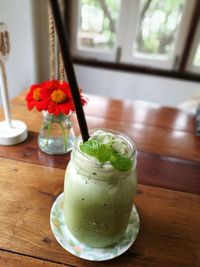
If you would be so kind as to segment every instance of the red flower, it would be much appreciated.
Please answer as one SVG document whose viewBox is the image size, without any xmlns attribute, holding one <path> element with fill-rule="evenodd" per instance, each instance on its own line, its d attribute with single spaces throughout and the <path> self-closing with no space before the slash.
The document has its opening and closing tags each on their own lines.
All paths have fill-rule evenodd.
<svg viewBox="0 0 200 267">
<path fill-rule="evenodd" d="M 26 97 L 27 104 L 27 108 L 30 110 L 32 110 L 35 106 L 38 111 L 44 110 L 47 110 L 48 108 L 48 101 L 46 99 L 42 99 L 41 94 L 41 89 L 42 89 L 40 84 L 35 84 L 30 87 L 30 91 L 28 93 Z"/>
<path fill-rule="evenodd" d="M 35 106 L 39 111 L 43 110 L 47 110 L 51 114 L 58 115 L 62 113 L 67 115 L 68 114 L 75 109 L 74 106 L 73 101 L 68 83 L 55 80 L 51 81 L 48 81 L 41 84 L 32 86 L 30 91 L 26 98 L 28 108 L 31 109 Z M 86 102 L 86 100 L 81 96 L 81 100 L 83 106 Z"/>
</svg>

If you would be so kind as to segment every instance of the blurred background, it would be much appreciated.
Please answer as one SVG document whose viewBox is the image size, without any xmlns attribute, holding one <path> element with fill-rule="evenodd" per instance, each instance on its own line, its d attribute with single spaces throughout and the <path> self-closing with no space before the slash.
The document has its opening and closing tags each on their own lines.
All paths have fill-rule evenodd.
<svg viewBox="0 0 200 267">
<path fill-rule="evenodd" d="M 63 15 L 69 34 L 70 48 L 79 85 L 84 92 L 119 99 L 136 99 L 154 102 L 164 105 L 179 107 L 187 109 L 194 108 L 200 101 L 200 0 L 72 0 L 64 0 L 59 2 L 62 7 Z M 34 83 L 49 79 L 49 48 L 47 0 L 0 0 L 0 20 L 7 24 L 10 36 L 11 52 L 6 66 L 10 97 L 14 97 Z"/>
</svg>

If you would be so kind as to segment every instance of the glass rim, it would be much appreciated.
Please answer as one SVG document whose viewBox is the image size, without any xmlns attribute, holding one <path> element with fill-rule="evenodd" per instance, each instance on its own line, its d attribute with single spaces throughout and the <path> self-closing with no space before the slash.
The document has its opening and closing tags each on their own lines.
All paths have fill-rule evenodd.
<svg viewBox="0 0 200 267">
<path fill-rule="evenodd" d="M 130 138 L 130 137 L 123 133 L 117 130 L 110 129 L 104 128 L 94 128 L 89 130 L 89 134 L 91 134 L 98 130 L 101 130 L 106 132 L 107 133 L 112 133 L 116 135 L 121 138 L 121 139 L 126 141 L 131 152 L 129 158 L 130 159 L 134 162 L 136 158 L 137 149 L 135 144 Z M 72 154 L 74 153 L 84 160 L 86 160 L 95 167 L 98 168 L 103 164 L 97 161 L 92 157 L 84 153 L 80 150 L 80 143 L 82 142 L 82 138 L 80 134 L 79 136 L 77 136 L 75 141 L 73 151 L 72 149 Z M 110 168 L 111 168 L 112 165 L 108 162 L 107 162 L 102 165 L 105 167 L 105 171 Z M 135 163 L 134 165 L 136 165 Z"/>
</svg>

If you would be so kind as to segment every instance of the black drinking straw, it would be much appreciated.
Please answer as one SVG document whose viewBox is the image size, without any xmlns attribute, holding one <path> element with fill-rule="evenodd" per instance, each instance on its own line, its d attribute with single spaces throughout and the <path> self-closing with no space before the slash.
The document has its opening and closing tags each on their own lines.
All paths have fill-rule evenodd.
<svg viewBox="0 0 200 267">
<path fill-rule="evenodd" d="M 81 99 L 75 74 L 69 50 L 68 43 L 68 39 L 66 29 L 63 24 L 59 7 L 58 2 L 57 0 L 49 0 L 51 5 L 52 12 L 54 20 L 58 38 L 59 42 L 59 44 L 62 56 L 65 70 L 69 83 L 72 96 L 77 116 L 78 122 L 80 129 L 83 141 L 84 142 L 88 140 L 89 136 L 88 129 L 83 109 L 81 101 Z"/>
</svg>

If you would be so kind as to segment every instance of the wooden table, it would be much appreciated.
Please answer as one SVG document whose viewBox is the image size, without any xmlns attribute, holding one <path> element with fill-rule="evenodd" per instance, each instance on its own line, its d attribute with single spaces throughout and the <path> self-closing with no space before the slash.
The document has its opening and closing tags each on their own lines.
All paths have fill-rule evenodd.
<svg viewBox="0 0 200 267">
<path fill-rule="evenodd" d="M 115 259 L 105 262 L 93 262 L 80 259 L 68 253 L 56 241 L 51 231 L 49 221 L 50 209 L 55 199 L 63 190 L 63 182 L 65 169 L 70 156 L 50 156 L 40 151 L 37 144 L 37 133 L 41 123 L 41 114 L 36 111 L 27 111 L 25 105 L 25 92 L 12 101 L 12 108 L 13 118 L 21 120 L 28 124 L 29 136 L 25 143 L 8 147 L 0 146 L 0 267 L 48 266 L 52 267 L 69 266 L 85 266 L 89 267 L 102 266 L 128 266 L 171 267 L 175 266 L 186 267 L 193 267 L 200 266 L 200 138 L 195 136 L 194 123 L 194 115 L 173 108 L 163 107 L 159 105 L 140 101 L 123 101 L 111 100 L 103 97 L 89 96 L 89 102 L 85 110 L 89 128 L 99 127 L 117 129 L 129 135 L 136 143 L 138 150 L 138 186 L 136 200 L 136 205 L 138 209 L 141 221 L 139 236 L 134 244 L 126 253 Z M 4 116 L 0 110 L 0 120 Z M 75 123 L 76 132 L 78 131 Z"/>
</svg>

